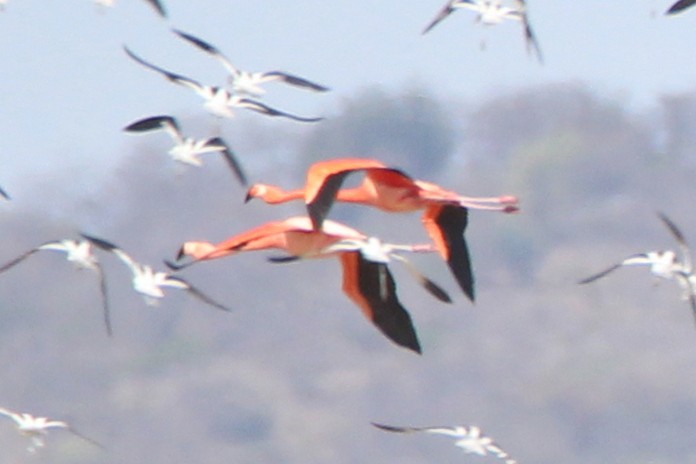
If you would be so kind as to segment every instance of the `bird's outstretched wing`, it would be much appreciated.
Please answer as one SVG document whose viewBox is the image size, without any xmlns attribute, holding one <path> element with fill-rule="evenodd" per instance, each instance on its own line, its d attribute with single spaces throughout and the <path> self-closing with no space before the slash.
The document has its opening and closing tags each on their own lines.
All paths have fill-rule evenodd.
<svg viewBox="0 0 696 464">
<path fill-rule="evenodd" d="M 187 41 L 208 54 L 219 60 L 229 73 L 235 76 L 239 74 L 239 70 L 237 70 L 231 62 L 218 48 L 207 42 L 191 34 L 176 29 L 172 29 L 173 32 L 183 39 Z"/>
<path fill-rule="evenodd" d="M 108 337 L 112 337 L 113 333 L 111 322 L 109 301 L 108 300 L 108 296 L 106 280 L 105 275 L 102 268 L 100 264 L 96 263 L 96 271 L 98 275 L 100 287 L 100 291 L 102 299 L 103 312 L 105 325 Z"/>
<path fill-rule="evenodd" d="M 430 23 L 426 26 L 422 32 L 422 34 L 426 34 L 438 24 L 455 11 L 454 5 L 458 0 L 451 0 L 445 5 Z M 469 3 L 474 3 L 472 2 L 466 2 Z"/>
<path fill-rule="evenodd" d="M 529 22 L 526 12 L 523 12 L 523 25 L 524 29 L 525 41 L 528 53 L 534 53 L 541 64 L 544 62 L 542 53 L 539 45 L 535 35 Z"/>
<path fill-rule="evenodd" d="M 330 88 L 313 82 L 298 76 L 281 71 L 269 71 L 263 73 L 263 77 L 270 80 L 280 80 L 287 84 L 320 92 L 325 92 L 330 90 Z"/>
<path fill-rule="evenodd" d="M 185 76 L 168 71 L 146 61 L 131 51 L 128 47 L 124 46 L 124 49 L 128 56 L 137 62 L 146 67 L 162 75 L 171 82 L 188 87 L 200 94 L 200 93 L 204 92 L 204 86 L 198 82 Z"/>
<path fill-rule="evenodd" d="M 592 282 L 601 278 L 621 267 L 622 267 L 622 264 L 616 264 L 598 273 L 592 275 L 586 278 L 579 281 L 578 284 L 586 284 Z"/>
<path fill-rule="evenodd" d="M 283 117 L 297 121 L 310 123 L 322 121 L 324 117 L 304 117 L 295 115 L 282 111 L 278 110 L 258 101 L 247 98 L 241 98 L 238 102 L 237 106 L 243 107 L 271 117 Z"/>
<path fill-rule="evenodd" d="M 312 165 L 308 170 L 305 188 L 305 200 L 307 207 L 308 215 L 311 219 L 314 230 L 321 230 L 322 223 L 328 214 L 346 177 L 355 171 L 376 172 L 395 174 L 397 179 L 403 178 L 410 182 L 411 178 L 398 169 L 389 168 L 380 162 L 372 159 L 348 158 L 320 162 Z"/>
<path fill-rule="evenodd" d="M 248 184 L 247 178 L 242 168 L 233 151 L 223 139 L 219 137 L 215 137 L 208 140 L 205 144 L 207 146 L 218 146 L 223 148 L 220 152 L 238 180 L 243 186 L 247 186 Z"/>
<path fill-rule="evenodd" d="M 465 236 L 465 231 L 468 224 L 468 209 L 457 205 L 434 205 L 427 208 L 422 217 L 422 223 L 462 290 L 471 301 L 475 301 L 475 281 L 469 252 Z"/>
<path fill-rule="evenodd" d="M 167 17 L 167 13 L 162 2 L 159 0 L 146 0 L 160 15 L 161 16 L 165 18 Z"/>
<path fill-rule="evenodd" d="M 665 14 L 670 15 L 678 13 L 696 4 L 696 0 L 680 0 L 675 3 L 667 10 Z"/>
<path fill-rule="evenodd" d="M 137 262 L 131 257 L 116 245 L 106 240 L 82 233 L 80 235 L 85 239 L 95 246 L 105 251 L 113 253 L 115 255 L 125 264 L 133 271 L 139 266 Z"/>
<path fill-rule="evenodd" d="M 105 446 L 99 442 L 85 435 L 78 431 L 73 427 L 65 422 L 61 421 L 49 421 L 46 428 L 60 428 L 64 429 L 68 431 L 72 434 L 86 442 L 91 444 L 103 450 L 106 450 Z"/>
<path fill-rule="evenodd" d="M 363 258 L 362 254 L 356 251 L 351 253 L 344 253 L 340 256 L 343 267 L 343 290 L 362 310 L 364 315 L 386 336 L 396 344 L 412 350 L 420 354 L 421 348 L 410 315 L 398 300 L 395 282 L 386 264 L 372 262 Z"/>
<path fill-rule="evenodd" d="M 682 263 L 687 272 L 690 272 L 692 268 L 692 260 L 690 250 L 683 234 L 673 221 L 668 218 L 664 213 L 658 212 L 658 216 L 667 227 L 681 248 L 682 254 Z"/>
<path fill-rule="evenodd" d="M 426 276 L 412 263 L 406 258 L 397 254 L 391 254 L 390 257 L 402 263 L 406 269 L 422 287 L 438 300 L 445 303 L 451 303 L 452 301 L 450 296 L 442 287 Z"/>
<path fill-rule="evenodd" d="M 180 142 L 182 141 L 182 137 L 179 125 L 177 121 L 174 117 L 167 115 L 160 115 L 144 118 L 136 121 L 130 124 L 123 129 L 125 132 L 136 133 L 148 132 L 158 130 L 166 130 L 176 141 Z"/>
<path fill-rule="evenodd" d="M 0 274 L 10 269 L 30 256 L 37 252 L 41 250 L 40 246 L 35 248 L 31 249 L 24 253 L 0 266 Z M 44 245 L 51 243 L 59 243 L 57 242 L 46 242 Z"/>
<path fill-rule="evenodd" d="M 466 435 L 466 428 L 460 427 L 439 426 L 423 427 L 408 427 L 394 426 L 371 422 L 372 425 L 380 429 L 387 431 L 399 433 L 407 433 L 424 432 L 440 434 L 456 437 L 460 437 Z"/>
<path fill-rule="evenodd" d="M 13 420 L 15 423 L 19 424 L 20 422 L 20 418 L 19 414 L 4 408 L 0 408 L 0 416 L 6 417 Z"/>
<path fill-rule="evenodd" d="M 324 219 L 327 217 L 329 212 L 335 201 L 337 194 L 346 178 L 350 174 L 355 170 L 347 170 L 326 176 L 322 183 L 311 200 L 306 204 L 308 215 L 311 219 L 314 230 L 321 230 Z"/>
<path fill-rule="evenodd" d="M 190 294 L 201 301 L 216 308 L 227 312 L 231 312 L 231 309 L 219 303 L 208 296 L 196 287 L 187 281 L 182 278 L 175 276 L 168 276 L 167 282 L 179 283 L 181 285 L 176 285 L 176 286 L 185 290 Z"/>
</svg>

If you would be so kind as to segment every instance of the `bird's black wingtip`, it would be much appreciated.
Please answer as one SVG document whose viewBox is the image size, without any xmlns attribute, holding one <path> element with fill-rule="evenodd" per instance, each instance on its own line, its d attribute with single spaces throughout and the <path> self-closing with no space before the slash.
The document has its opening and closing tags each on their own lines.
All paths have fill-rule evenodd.
<svg viewBox="0 0 696 464">
<path fill-rule="evenodd" d="M 170 270 L 177 271 L 185 267 L 185 265 L 183 264 L 178 264 L 166 259 L 162 261 Z M 179 259 L 179 257 L 176 258 Z"/>
<path fill-rule="evenodd" d="M 92 244 L 102 249 L 107 251 L 111 251 L 118 248 L 115 244 L 106 240 L 81 232 L 79 235 L 84 239 L 88 241 Z"/>
</svg>

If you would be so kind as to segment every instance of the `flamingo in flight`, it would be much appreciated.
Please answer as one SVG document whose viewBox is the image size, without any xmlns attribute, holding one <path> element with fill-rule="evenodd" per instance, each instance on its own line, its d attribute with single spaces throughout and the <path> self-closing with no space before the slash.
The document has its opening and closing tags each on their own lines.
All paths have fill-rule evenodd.
<svg viewBox="0 0 696 464">
<path fill-rule="evenodd" d="M 315 230 L 309 217 L 292 217 L 285 220 L 266 223 L 216 244 L 198 241 L 186 241 L 179 250 L 177 261 L 186 256 L 194 259 L 184 264 L 167 263 L 171 268 L 178 270 L 197 262 L 230 256 L 240 252 L 270 249 L 279 249 L 287 252 L 287 257 L 273 257 L 271 261 L 281 262 L 289 260 L 338 256 L 343 267 L 343 291 L 361 310 L 365 316 L 386 336 L 396 344 L 420 353 L 421 348 L 410 316 L 398 300 L 395 283 L 387 265 L 389 258 L 395 258 L 397 251 L 432 251 L 432 245 L 394 245 L 384 244 L 342 224 L 327 219 L 320 230 Z M 431 294 L 444 301 L 449 301 L 449 296 L 433 282 L 417 273 L 418 280 Z M 406 258 L 399 257 L 400 262 Z"/>
<path fill-rule="evenodd" d="M 220 153 L 223 157 L 238 180 L 242 185 L 247 186 L 246 176 L 234 154 L 222 138 L 216 137 L 201 139 L 196 139 L 183 136 L 178 123 L 174 117 L 166 115 L 147 117 L 134 122 L 122 129 L 127 132 L 137 134 L 158 130 L 165 130 L 173 140 L 175 144 L 168 152 L 175 161 L 188 165 L 200 167 L 203 163 L 198 155 L 209 153 Z"/>
<path fill-rule="evenodd" d="M 155 271 L 151 266 L 142 264 L 137 262 L 122 250 L 112 243 L 102 239 L 82 234 L 83 237 L 96 247 L 108 252 L 112 253 L 122 261 L 128 268 L 132 275 L 132 284 L 135 291 L 143 295 L 146 303 L 151 306 L 156 306 L 160 300 L 164 297 L 163 287 L 167 287 L 181 289 L 186 291 L 194 297 L 207 304 L 223 311 L 230 311 L 230 309 L 212 299 L 188 282 L 183 279 L 164 272 Z"/>
<path fill-rule="evenodd" d="M 255 72 L 248 72 L 237 69 L 225 55 L 218 49 L 209 43 L 197 37 L 179 30 L 173 29 L 173 32 L 183 39 L 212 56 L 221 62 L 230 75 L 232 89 L 235 94 L 256 97 L 262 97 L 266 92 L 260 85 L 267 82 L 278 81 L 301 88 L 321 92 L 327 92 L 329 88 L 292 74 L 281 71 Z"/>
<path fill-rule="evenodd" d="M 468 221 L 468 208 L 498 210 L 510 213 L 518 210 L 518 202 L 515 197 L 507 196 L 488 198 L 463 197 L 431 183 L 414 179 L 398 169 L 391 168 L 378 161 L 369 159 L 334 159 L 313 164 L 308 170 L 304 189 L 285 191 L 275 186 L 263 184 L 252 185 L 247 194 L 247 200 L 258 197 L 270 204 L 275 204 L 303 198 L 315 229 L 320 228 L 334 201 L 364 204 L 389 212 L 407 212 L 423 210 L 422 222 L 441 256 L 447 263 L 463 292 L 474 301 L 474 281 L 468 249 L 464 236 Z M 341 190 L 342 183 L 350 173 L 364 171 L 365 177 L 360 187 Z"/>
<path fill-rule="evenodd" d="M 54 429 L 64 429 L 85 441 L 104 450 L 104 446 L 92 439 L 78 432 L 71 426 L 67 422 L 49 419 L 45 417 L 36 416 L 26 413 L 17 413 L 0 407 L 0 415 L 13 420 L 19 433 L 30 438 L 31 442 L 27 449 L 32 453 L 45 446 L 45 438 L 49 430 Z"/>
<path fill-rule="evenodd" d="M 86 269 L 94 272 L 98 275 L 102 300 L 105 324 L 108 336 L 112 336 L 112 331 L 110 319 L 110 312 L 108 303 L 106 282 L 102 268 L 97 258 L 94 254 L 89 240 L 78 240 L 66 239 L 46 242 L 25 252 L 17 257 L 7 262 L 0 266 L 0 273 L 7 271 L 34 254 L 40 251 L 48 250 L 61 252 L 65 253 L 67 261 L 71 263 L 79 270 Z"/>
<path fill-rule="evenodd" d="M 381 424 L 372 422 L 372 425 L 382 430 L 399 433 L 411 433 L 420 432 L 450 436 L 456 439 L 455 445 L 463 449 L 466 454 L 476 454 L 482 456 L 492 455 L 500 459 L 504 460 L 506 464 L 517 464 L 517 461 L 495 443 L 492 438 L 484 435 L 479 427 L 475 426 L 458 426 L 450 427 L 446 426 L 426 427 L 401 427 Z"/>
<path fill-rule="evenodd" d="M 675 3 L 667 10 L 665 14 L 670 15 L 679 13 L 696 4 L 696 0 L 680 0 Z"/>
<path fill-rule="evenodd" d="M 528 52 L 534 51 L 539 61 L 543 62 L 541 51 L 528 19 L 527 8 L 525 0 L 514 0 L 514 6 L 504 6 L 502 0 L 449 0 L 448 2 L 430 23 L 426 27 L 421 34 L 425 34 L 450 15 L 457 9 L 468 9 L 477 13 L 476 21 L 488 26 L 499 24 L 506 20 L 520 21 L 523 25 L 526 44 Z"/>
<path fill-rule="evenodd" d="M 675 223 L 662 213 L 657 213 L 660 219 L 670 232 L 679 246 L 681 253 L 681 258 L 674 250 L 667 250 L 651 251 L 632 255 L 602 271 L 580 281 L 579 284 L 587 284 L 599 279 L 624 266 L 639 266 L 644 265 L 649 267 L 651 273 L 659 279 L 670 280 L 676 280 L 683 292 L 683 298 L 689 301 L 696 322 L 696 275 L 694 275 L 690 250 L 684 236 Z"/>
<path fill-rule="evenodd" d="M 125 51 L 129 57 L 144 66 L 162 75 L 171 82 L 187 87 L 193 91 L 205 100 L 203 105 L 205 109 L 216 117 L 225 118 L 230 118 L 234 117 L 233 108 L 245 108 L 272 117 L 282 117 L 301 122 L 317 122 L 323 120 L 322 116 L 310 118 L 298 116 L 275 109 L 258 101 L 241 96 L 220 87 L 205 85 L 187 77 L 171 72 L 147 62 L 124 46 Z"/>
<path fill-rule="evenodd" d="M 161 1 L 157 0 L 146 0 L 146 2 L 150 4 L 156 11 L 159 15 L 165 18 L 167 17 L 167 13 Z M 115 0 L 93 0 L 96 4 L 102 7 L 111 7 L 115 4 Z"/>
</svg>

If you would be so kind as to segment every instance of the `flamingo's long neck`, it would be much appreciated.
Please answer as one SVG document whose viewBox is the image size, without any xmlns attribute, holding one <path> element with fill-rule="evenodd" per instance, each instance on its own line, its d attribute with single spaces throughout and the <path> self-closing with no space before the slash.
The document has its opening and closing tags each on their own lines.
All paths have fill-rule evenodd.
<svg viewBox="0 0 696 464">
<path fill-rule="evenodd" d="M 263 196 L 264 201 L 269 204 L 276 204 L 305 198 L 304 197 L 304 189 L 287 190 L 283 190 L 279 188 L 275 187 L 266 186 L 266 190 Z"/>
</svg>

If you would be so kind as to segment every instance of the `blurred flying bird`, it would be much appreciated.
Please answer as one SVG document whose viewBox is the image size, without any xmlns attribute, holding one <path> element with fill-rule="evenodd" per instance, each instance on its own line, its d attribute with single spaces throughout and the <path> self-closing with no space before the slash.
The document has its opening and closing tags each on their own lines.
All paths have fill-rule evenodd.
<svg viewBox="0 0 696 464">
<path fill-rule="evenodd" d="M 78 432 L 71 426 L 67 423 L 63 421 L 51 420 L 45 417 L 34 416 L 27 413 L 16 413 L 0 407 L 0 415 L 13 420 L 19 433 L 30 438 L 31 442 L 27 449 L 30 452 L 35 452 L 36 450 L 45 446 L 45 437 L 50 429 L 64 429 L 87 442 L 100 448 L 105 449 L 102 445 L 94 440 Z"/>
<path fill-rule="evenodd" d="M 167 79 L 172 82 L 189 88 L 205 100 L 203 105 L 205 109 L 215 116 L 222 118 L 231 118 L 234 114 L 232 108 L 245 108 L 272 117 L 283 117 L 302 122 L 317 122 L 324 119 L 320 117 L 312 118 L 307 118 L 293 115 L 270 107 L 260 102 L 233 93 L 221 87 L 203 85 L 196 81 L 181 75 L 170 72 L 145 61 L 130 50 L 124 46 L 125 52 L 134 60 L 144 66 L 161 74 Z"/>
<path fill-rule="evenodd" d="M 650 272 L 659 279 L 676 280 L 683 292 L 683 299 L 689 300 L 696 321 L 696 277 L 693 272 L 692 260 L 689 247 L 682 233 L 673 221 L 662 213 L 658 213 L 658 217 L 668 229 L 679 245 L 681 253 L 680 258 L 674 250 L 644 252 L 632 255 L 602 271 L 580 281 L 579 284 L 586 284 L 602 278 L 615 270 L 625 266 L 645 265 L 649 267 Z"/>
<path fill-rule="evenodd" d="M 201 301 L 218 309 L 226 311 L 230 311 L 230 309 L 213 300 L 195 287 L 183 279 L 173 276 L 168 273 L 155 271 L 151 266 L 142 264 L 135 261 L 127 254 L 115 245 L 105 240 L 83 234 L 83 237 L 95 246 L 101 249 L 114 254 L 128 267 L 132 275 L 132 284 L 135 291 L 143 295 L 146 303 L 151 306 L 157 305 L 160 299 L 164 297 L 163 287 L 167 287 L 185 290 L 190 294 Z"/>
<path fill-rule="evenodd" d="M 8 200 L 10 199 L 9 195 L 7 194 L 5 190 L 0 187 L 0 196 Z"/>
<path fill-rule="evenodd" d="M 514 0 L 510 7 L 503 5 L 503 0 L 450 0 L 445 6 L 423 31 L 424 35 L 457 9 L 468 9 L 476 12 L 477 16 L 476 21 L 486 26 L 499 24 L 506 20 L 512 20 L 521 22 L 523 26 L 527 50 L 536 54 L 539 62 L 543 62 L 541 51 L 530 24 L 527 13 L 527 8 L 525 0 Z"/>
<path fill-rule="evenodd" d="M 505 461 L 506 464 L 517 464 L 516 460 L 512 459 L 508 453 L 504 451 L 494 442 L 492 438 L 483 435 L 481 430 L 477 426 L 431 427 L 400 427 L 374 423 L 371 424 L 380 429 L 391 432 L 404 433 L 422 432 L 449 436 L 457 439 L 455 445 L 463 449 L 466 454 L 476 454 L 482 456 L 492 455 Z"/>
<path fill-rule="evenodd" d="M 357 231 L 334 221 L 325 220 L 320 231 L 314 229 L 309 217 L 292 217 L 282 221 L 270 222 L 237 235 L 217 244 L 194 241 L 184 242 L 176 259 L 188 256 L 194 260 L 184 264 L 167 263 L 171 267 L 178 270 L 197 262 L 225 257 L 241 252 L 270 249 L 279 249 L 288 253 L 289 257 L 271 258 L 271 261 L 282 262 L 300 259 L 336 256 L 340 258 L 343 270 L 343 291 L 382 332 L 395 343 L 420 353 L 420 346 L 410 316 L 398 300 L 395 283 L 387 265 L 389 259 L 406 260 L 397 254 L 398 251 L 433 251 L 432 246 L 383 244 L 375 239 L 370 239 Z M 419 281 L 430 293 L 443 301 L 449 301 L 449 297 L 441 288 L 411 268 Z"/>
<path fill-rule="evenodd" d="M 162 17 L 166 17 L 167 15 L 165 8 L 161 1 L 157 0 L 146 0 L 146 2 L 150 4 Z M 111 7 L 115 5 L 115 0 L 93 0 L 97 5 L 103 7 Z"/>
<path fill-rule="evenodd" d="M 422 222 L 441 256 L 445 260 L 464 293 L 474 301 L 474 281 L 468 249 L 464 236 L 468 220 L 468 208 L 516 212 L 518 208 L 517 198 L 510 196 L 476 198 L 462 196 L 431 183 L 414 179 L 398 169 L 390 168 L 378 161 L 369 159 L 334 159 L 313 164 L 308 170 L 304 188 L 288 191 L 267 184 L 255 184 L 248 190 L 247 200 L 258 197 L 271 204 L 281 203 L 298 199 L 304 199 L 310 217 L 315 228 L 319 228 L 335 201 L 364 204 L 389 212 L 408 212 L 423 210 Z M 365 175 L 363 182 L 356 188 L 340 189 L 348 174 L 363 171 Z"/>
<path fill-rule="evenodd" d="M 158 130 L 165 130 L 171 137 L 175 144 L 168 152 L 175 161 L 189 165 L 200 167 L 202 163 L 199 155 L 209 153 L 217 153 L 221 154 L 240 183 L 246 187 L 247 179 L 237 159 L 232 151 L 222 138 L 217 137 L 202 139 L 196 139 L 183 136 L 178 123 L 175 117 L 164 115 L 145 118 L 134 122 L 123 129 L 127 132 L 137 134 Z"/>
<path fill-rule="evenodd" d="M 0 266 L 0 273 L 5 272 L 35 253 L 44 250 L 57 251 L 65 253 L 67 261 L 72 263 L 79 270 L 86 269 L 97 273 L 99 279 L 106 329 L 109 336 L 112 335 L 106 283 L 103 271 L 97 258 L 94 254 L 90 242 L 86 240 L 82 240 L 78 241 L 69 239 L 62 240 L 50 241 L 29 250 L 24 253 Z"/>
<path fill-rule="evenodd" d="M 199 38 L 179 30 L 173 29 L 173 32 L 182 38 L 220 61 L 225 68 L 230 74 L 230 83 L 235 94 L 256 97 L 260 97 L 267 92 L 260 85 L 267 82 L 280 81 L 290 85 L 315 91 L 324 92 L 331 89 L 294 75 L 280 71 L 256 72 L 249 72 L 240 70 L 233 66 L 230 60 L 214 46 Z"/>
</svg>

